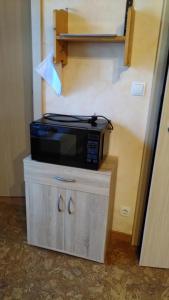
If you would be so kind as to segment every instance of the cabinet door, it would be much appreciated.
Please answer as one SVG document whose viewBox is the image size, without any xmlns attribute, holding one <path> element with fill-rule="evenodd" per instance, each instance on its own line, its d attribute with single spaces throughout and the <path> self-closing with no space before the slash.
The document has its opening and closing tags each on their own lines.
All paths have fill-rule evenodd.
<svg viewBox="0 0 169 300">
<path fill-rule="evenodd" d="M 104 258 L 106 235 L 107 218 L 108 204 L 108 197 L 104 196 L 97 195 L 89 193 L 74 191 L 66 191 L 66 205 L 67 207 L 65 213 L 65 229 L 64 227 L 65 235 L 65 252 L 71 253 L 75 255 L 91 259 L 100 262 L 104 262 Z"/>
<path fill-rule="evenodd" d="M 65 191 L 51 186 L 37 183 L 33 182 L 26 182 L 26 194 L 27 216 L 27 223 L 28 239 L 28 243 L 39 246 L 55 250 L 64 250 L 64 215 L 66 206 L 65 203 Z"/>
<path fill-rule="evenodd" d="M 149 197 L 147 210 L 146 215 L 146 219 L 143 236 L 143 240 L 141 252 L 140 263 L 141 266 L 146 266 L 160 268 L 169 268 L 169 202 L 169 135 L 169 72 L 168 68 L 168 74 L 164 98 L 163 108 L 162 113 L 160 126 L 157 146 L 154 165 Z"/>
</svg>

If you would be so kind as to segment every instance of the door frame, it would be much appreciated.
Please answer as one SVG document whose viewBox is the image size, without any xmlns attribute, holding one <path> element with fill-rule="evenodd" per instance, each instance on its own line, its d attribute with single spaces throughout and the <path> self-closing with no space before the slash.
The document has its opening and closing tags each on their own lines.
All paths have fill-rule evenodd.
<svg viewBox="0 0 169 300">
<path fill-rule="evenodd" d="M 32 54 L 33 74 L 33 114 L 34 120 L 38 119 L 42 116 L 43 110 L 42 88 L 42 80 L 41 78 L 36 71 L 36 67 L 40 64 L 43 58 L 42 43 L 42 29 L 43 25 L 42 20 L 43 20 L 42 16 L 43 12 L 43 0 L 31 0 L 31 20 L 32 28 L 35 30 L 32 30 Z"/>
<path fill-rule="evenodd" d="M 139 265 L 144 266 L 159 268 L 169 268 L 168 245 L 169 247 L 168 230 L 168 224 L 169 226 L 168 217 L 168 180 L 169 178 L 167 169 L 169 161 L 166 157 L 167 151 L 169 146 L 168 137 L 169 134 L 168 131 L 169 124 L 168 123 L 169 110 L 168 106 L 169 100 L 169 65 L 168 67 L 167 78 L 163 105 L 159 131 L 153 171 L 148 205 L 146 214 L 146 218 L 144 230 L 143 239 L 141 250 L 140 260 Z"/>
<path fill-rule="evenodd" d="M 154 74 L 151 96 L 151 98 L 148 116 L 146 134 L 144 144 L 142 163 L 139 183 L 136 204 L 132 236 L 132 245 L 139 245 L 141 241 L 142 236 L 142 232 L 144 221 L 150 184 L 151 177 L 153 164 L 154 160 L 154 154 L 156 142 L 159 123 L 159 114 L 161 107 L 161 102 L 160 100 L 162 96 L 164 85 L 164 80 L 166 72 L 167 61 L 168 57 L 169 47 L 168 43 L 169 37 L 169 32 L 168 28 L 169 24 L 169 0 L 164 0 L 162 13 L 161 26 L 157 53 Z"/>
</svg>

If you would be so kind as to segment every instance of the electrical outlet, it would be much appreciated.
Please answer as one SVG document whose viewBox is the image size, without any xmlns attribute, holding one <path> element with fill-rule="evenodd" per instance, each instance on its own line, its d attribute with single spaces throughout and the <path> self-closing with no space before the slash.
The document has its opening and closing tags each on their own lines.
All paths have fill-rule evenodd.
<svg viewBox="0 0 169 300">
<path fill-rule="evenodd" d="M 126 217 L 128 217 L 130 214 L 130 209 L 131 208 L 127 207 L 122 206 L 120 209 L 120 215 Z"/>
</svg>

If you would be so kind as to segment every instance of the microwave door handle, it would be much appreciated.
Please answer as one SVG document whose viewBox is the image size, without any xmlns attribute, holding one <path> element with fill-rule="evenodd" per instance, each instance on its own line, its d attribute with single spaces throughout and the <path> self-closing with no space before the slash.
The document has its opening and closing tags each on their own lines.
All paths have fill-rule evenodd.
<svg viewBox="0 0 169 300">
<path fill-rule="evenodd" d="M 77 181 L 74 179 L 67 179 L 62 177 L 56 176 L 53 178 L 59 181 L 71 183 L 75 183 Z"/>
</svg>

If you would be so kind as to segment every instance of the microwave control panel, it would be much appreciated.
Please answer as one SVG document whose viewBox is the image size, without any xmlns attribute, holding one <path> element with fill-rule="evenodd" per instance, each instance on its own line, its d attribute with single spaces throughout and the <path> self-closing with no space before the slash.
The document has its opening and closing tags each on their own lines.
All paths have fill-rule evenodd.
<svg viewBox="0 0 169 300">
<path fill-rule="evenodd" d="M 99 141 L 99 137 L 97 136 L 95 136 L 94 140 L 93 137 L 91 141 L 91 138 L 89 141 L 88 139 L 87 146 L 87 162 L 90 163 L 98 163 L 98 157 Z"/>
</svg>

